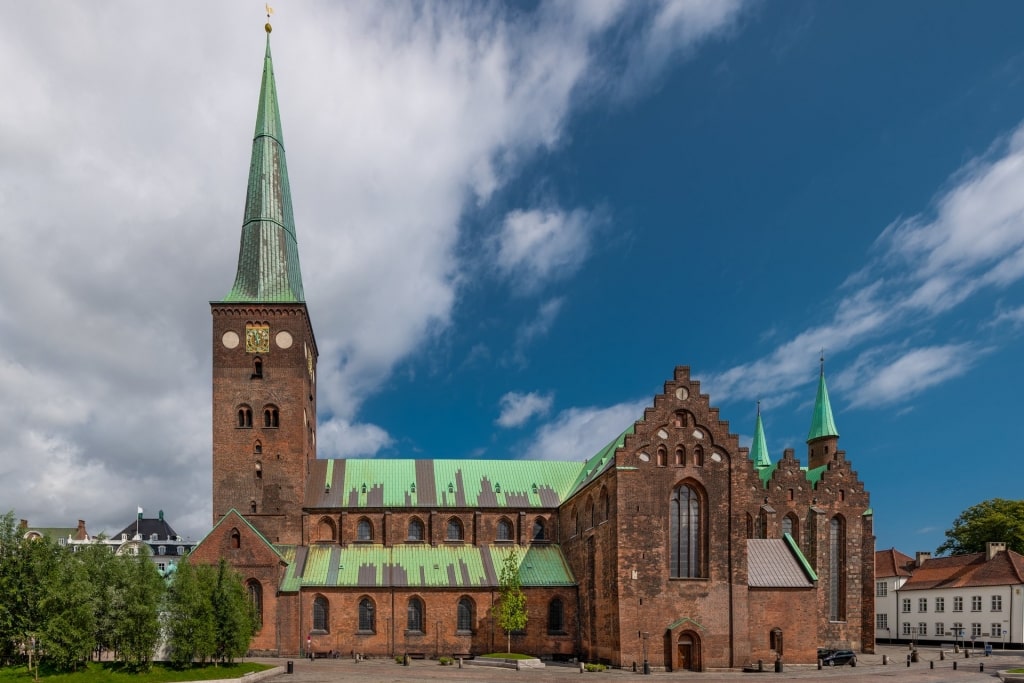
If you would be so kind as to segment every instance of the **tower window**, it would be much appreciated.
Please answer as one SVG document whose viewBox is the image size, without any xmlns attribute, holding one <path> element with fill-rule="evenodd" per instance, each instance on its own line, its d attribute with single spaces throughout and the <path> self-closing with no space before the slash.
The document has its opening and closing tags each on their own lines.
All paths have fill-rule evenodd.
<svg viewBox="0 0 1024 683">
<path fill-rule="evenodd" d="M 261 358 L 254 358 L 253 372 L 250 379 L 262 379 L 263 375 L 263 364 Z"/>
<path fill-rule="evenodd" d="M 273 406 L 269 406 L 264 408 L 264 428 L 279 428 L 279 412 L 277 408 Z"/>
<path fill-rule="evenodd" d="M 262 479 L 263 475 L 262 464 L 258 460 L 255 464 L 255 475 L 257 479 Z"/>
<path fill-rule="evenodd" d="M 249 406 L 243 405 L 238 408 L 237 415 L 237 428 L 252 428 L 252 411 Z"/>
</svg>

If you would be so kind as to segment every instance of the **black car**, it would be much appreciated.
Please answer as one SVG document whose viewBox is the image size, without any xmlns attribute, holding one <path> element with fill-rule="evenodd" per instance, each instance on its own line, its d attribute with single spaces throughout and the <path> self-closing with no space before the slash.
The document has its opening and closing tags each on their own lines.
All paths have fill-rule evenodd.
<svg viewBox="0 0 1024 683">
<path fill-rule="evenodd" d="M 818 657 L 821 661 L 823 665 L 830 666 L 843 665 L 848 664 L 852 666 L 856 666 L 856 654 L 851 650 L 836 650 L 818 649 Z"/>
</svg>

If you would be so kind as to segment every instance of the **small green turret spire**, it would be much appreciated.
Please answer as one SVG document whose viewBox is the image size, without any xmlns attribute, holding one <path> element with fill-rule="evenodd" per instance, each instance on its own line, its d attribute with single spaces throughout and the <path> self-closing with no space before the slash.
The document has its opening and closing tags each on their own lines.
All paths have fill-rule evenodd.
<svg viewBox="0 0 1024 683">
<path fill-rule="evenodd" d="M 304 302 L 295 227 L 269 39 L 270 27 L 268 22 L 266 49 L 245 206 L 236 281 L 223 301 L 266 302 Z"/>
<path fill-rule="evenodd" d="M 807 442 L 824 437 L 839 437 L 831 409 L 824 373 L 824 359 L 823 354 L 820 360 L 820 368 L 819 381 L 810 430 L 807 438 Z"/>
<path fill-rule="evenodd" d="M 766 442 L 762 420 L 760 412 L 760 400 L 757 403 L 757 415 L 754 435 L 749 456 L 756 468 L 762 468 L 771 466 L 771 462 Z"/>
</svg>

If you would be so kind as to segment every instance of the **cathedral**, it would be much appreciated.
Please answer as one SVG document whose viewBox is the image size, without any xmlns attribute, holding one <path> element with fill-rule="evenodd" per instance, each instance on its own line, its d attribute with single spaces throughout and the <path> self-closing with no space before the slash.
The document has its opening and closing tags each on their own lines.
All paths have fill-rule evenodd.
<svg viewBox="0 0 1024 683">
<path fill-rule="evenodd" d="M 572 461 L 397 459 L 328 459 L 317 455 L 317 343 L 304 296 L 270 45 L 268 32 L 236 275 L 228 294 L 212 304 L 212 503 L 214 528 L 192 553 L 192 561 L 215 562 L 223 557 L 242 575 L 261 621 L 251 651 L 290 656 L 470 656 L 505 650 L 506 637 L 491 612 L 499 597 L 501 567 L 513 555 L 527 602 L 528 624 L 510 637 L 512 650 L 548 659 L 575 659 L 626 667 L 647 663 L 656 670 L 703 671 L 771 661 L 814 663 L 819 646 L 871 652 L 874 644 L 874 539 L 868 494 L 839 444 L 822 365 L 803 465 L 790 448 L 774 463 L 769 456 L 759 410 L 751 449 L 744 448 L 685 366 L 677 367 L 639 418 L 598 453 L 576 453 Z"/>
</svg>

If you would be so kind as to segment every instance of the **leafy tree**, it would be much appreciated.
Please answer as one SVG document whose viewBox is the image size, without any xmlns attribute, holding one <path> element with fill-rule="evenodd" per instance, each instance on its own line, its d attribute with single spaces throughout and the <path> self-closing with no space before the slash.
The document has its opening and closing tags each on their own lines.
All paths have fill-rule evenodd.
<svg viewBox="0 0 1024 683">
<path fill-rule="evenodd" d="M 21 548 L 21 536 L 18 531 L 13 512 L 8 512 L 0 518 L 0 596 L 4 596 L 0 600 L 0 663 L 10 664 L 18 657 L 18 608 L 20 604 L 18 572 L 19 555 Z"/>
<path fill-rule="evenodd" d="M 230 663 L 237 657 L 243 656 L 248 650 L 255 628 L 256 621 L 254 612 L 241 579 L 237 573 L 231 570 L 223 557 L 216 568 L 217 578 L 211 597 L 211 601 L 215 617 L 216 643 L 215 658 L 220 661 Z"/>
<path fill-rule="evenodd" d="M 521 588 L 518 555 L 515 549 L 512 549 L 503 562 L 499 578 L 499 599 L 492 609 L 495 618 L 499 626 L 506 632 L 507 640 L 507 651 L 511 653 L 511 636 L 512 632 L 524 630 L 527 623 L 527 610 L 526 597 Z"/>
<path fill-rule="evenodd" d="M 985 551 L 985 542 L 996 541 L 1005 542 L 1008 549 L 1024 554 L 1024 500 L 1012 500 L 996 498 L 978 504 L 966 509 L 955 519 L 952 527 L 945 532 L 946 541 L 936 549 L 937 554 L 961 555 Z"/>
<path fill-rule="evenodd" d="M 128 565 L 125 557 L 113 555 L 107 545 L 83 545 L 77 554 L 83 571 L 92 588 L 93 593 L 92 597 L 95 619 L 95 644 L 97 656 L 102 657 L 103 651 L 117 651 L 117 630 L 120 618 L 117 608 L 120 592 L 127 585 L 128 579 L 127 575 Z"/>
<path fill-rule="evenodd" d="M 52 666 L 63 671 L 73 671 L 86 664 L 95 646 L 95 614 L 92 589 L 79 561 L 70 552 L 39 541 L 33 541 L 28 544 L 33 552 L 39 548 L 38 556 L 47 553 L 52 554 L 52 564 L 46 577 L 41 577 L 45 582 L 40 600 L 40 611 L 41 617 L 37 630 L 42 651 Z"/>
<path fill-rule="evenodd" d="M 184 667 L 197 660 L 204 662 L 216 653 L 216 628 L 209 587 L 217 580 L 213 568 L 205 565 L 194 566 L 188 562 L 180 562 L 176 571 L 173 582 L 168 591 L 165 611 L 166 617 L 166 629 L 171 662 L 177 666 Z"/>
<path fill-rule="evenodd" d="M 127 567 L 119 574 L 127 580 L 120 587 L 112 603 L 112 615 L 114 622 L 114 637 L 121 660 L 131 668 L 137 671 L 149 670 L 154 650 L 160 641 L 161 629 L 159 618 L 159 608 L 162 602 L 165 585 L 154 563 L 144 555 L 118 558 Z"/>
</svg>

